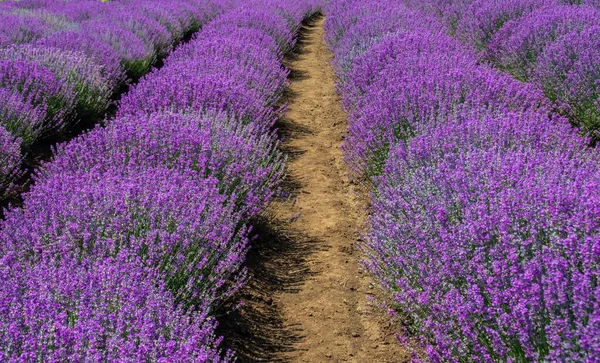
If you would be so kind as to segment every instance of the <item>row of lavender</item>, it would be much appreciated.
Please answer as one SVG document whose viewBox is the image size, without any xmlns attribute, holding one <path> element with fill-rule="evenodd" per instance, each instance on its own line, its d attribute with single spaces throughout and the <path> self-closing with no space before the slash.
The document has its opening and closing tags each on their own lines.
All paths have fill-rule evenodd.
<svg viewBox="0 0 600 363">
<path fill-rule="evenodd" d="M 434 16 L 406 7 L 403 1 L 332 0 L 328 5 L 327 39 L 335 53 L 335 65 L 343 101 L 350 114 L 349 136 L 344 146 L 349 165 L 372 182 L 374 189 L 370 231 L 365 240 L 366 264 L 390 296 L 396 316 L 407 326 L 403 336 L 415 335 L 423 348 L 415 351 L 415 358 L 436 361 L 597 361 L 600 357 L 600 157 L 597 149 L 588 149 L 589 140 L 580 136 L 566 121 L 552 112 L 553 106 L 539 89 L 480 63 L 476 51 L 447 35 L 447 27 Z"/>
<path fill-rule="evenodd" d="M 84 0 L 24 0 L 0 2 L 0 163 L 0 200 L 16 191 L 14 182 L 21 175 L 23 154 L 29 153 L 32 146 L 43 138 L 55 136 L 82 120 L 98 120 L 104 117 L 113 94 L 131 77 L 136 78 L 146 73 L 155 60 L 167 54 L 176 43 L 222 11 L 224 4 L 217 1 L 195 0 L 158 1 L 129 0 L 112 3 Z"/>
<path fill-rule="evenodd" d="M 488 61 L 522 81 L 531 82 L 540 88 L 562 114 L 566 115 L 579 127 L 598 138 L 600 130 L 600 9 L 600 3 L 596 0 L 512 0 L 508 1 L 466 0 L 451 1 L 441 0 L 430 0 L 421 2 L 410 1 L 411 5 L 440 16 L 451 31 L 461 40 L 471 44 L 477 49 L 482 60 Z"/>
<path fill-rule="evenodd" d="M 299 1 L 243 0 L 204 27 L 193 40 L 167 58 L 164 67 L 147 75 L 123 98 L 118 116 L 105 127 L 100 127 L 57 148 L 53 161 L 41 167 L 31 191 L 25 195 L 24 208 L 9 210 L 0 227 L 0 361 L 69 361 L 212 362 L 232 360 L 232 352 L 219 352 L 220 338 L 215 337 L 214 309 L 236 291 L 246 278 L 242 267 L 251 232 L 246 222 L 269 202 L 283 172 L 284 161 L 271 128 L 281 111 L 274 106 L 287 83 L 287 72 L 281 65 L 282 56 L 293 47 L 300 21 L 317 11 L 318 1 Z"/>
</svg>

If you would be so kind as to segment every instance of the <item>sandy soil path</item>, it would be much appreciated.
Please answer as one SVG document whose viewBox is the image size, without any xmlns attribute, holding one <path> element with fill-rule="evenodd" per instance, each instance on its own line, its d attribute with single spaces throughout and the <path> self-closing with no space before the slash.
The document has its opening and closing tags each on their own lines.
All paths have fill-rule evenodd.
<svg viewBox="0 0 600 363">
<path fill-rule="evenodd" d="M 297 362 L 402 362 L 407 360 L 406 352 L 399 346 L 389 328 L 386 315 L 372 305 L 371 298 L 375 291 L 369 277 L 361 269 L 360 254 L 356 249 L 358 230 L 366 221 L 364 199 L 350 182 L 340 146 L 346 134 L 346 115 L 340 105 L 331 64 L 332 55 L 323 38 L 323 16 L 306 25 L 296 51 L 286 62 L 291 71 L 290 86 L 287 98 L 289 109 L 280 127 L 284 140 L 282 148 L 289 156 L 288 175 L 284 188 L 290 196 L 275 202 L 266 221 L 259 231 L 262 237 L 255 243 L 249 261 L 251 281 L 241 294 L 246 304 L 226 320 L 223 327 L 227 345 L 238 351 L 240 361 Z"/>
</svg>

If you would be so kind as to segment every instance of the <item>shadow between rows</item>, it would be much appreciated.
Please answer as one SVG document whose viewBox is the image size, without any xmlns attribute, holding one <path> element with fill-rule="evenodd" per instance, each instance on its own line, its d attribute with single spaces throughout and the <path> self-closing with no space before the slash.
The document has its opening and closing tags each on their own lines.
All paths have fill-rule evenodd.
<svg viewBox="0 0 600 363">
<path fill-rule="evenodd" d="M 301 233 L 292 227 L 292 221 L 279 221 L 271 216 L 264 216 L 253 222 L 254 230 L 258 237 L 254 240 L 246 262 L 249 278 L 247 283 L 238 294 L 237 300 L 224 307 L 225 312 L 242 301 L 242 306 L 220 317 L 217 335 L 224 336 L 223 348 L 234 350 L 239 362 L 286 362 L 281 353 L 294 351 L 297 344 L 305 338 L 301 329 L 297 326 L 287 324 L 283 312 L 273 297 L 278 294 L 298 292 L 306 279 L 313 275 L 307 263 L 308 259 L 318 248 L 322 242 Z"/>
<path fill-rule="evenodd" d="M 303 233 L 294 227 L 294 216 L 289 219 L 278 217 L 271 211 L 253 221 L 254 232 L 257 236 L 247 256 L 245 265 L 249 276 L 247 284 L 240 290 L 235 299 L 221 309 L 217 334 L 224 337 L 222 348 L 235 350 L 238 362 L 286 362 L 285 353 L 297 350 L 296 345 L 305 338 L 304 333 L 299 326 L 287 323 L 282 309 L 274 298 L 277 294 L 298 292 L 303 284 L 312 274 L 308 263 L 309 257 L 322 247 L 322 241 Z M 281 150 L 291 161 L 299 157 L 306 151 L 290 145 L 290 141 L 303 135 L 312 134 L 311 130 L 288 117 L 283 117 L 276 125 L 282 143 Z M 307 36 L 315 30 L 313 25 L 319 15 L 309 19 L 303 23 L 295 49 L 287 55 L 284 63 L 290 70 L 289 81 L 294 82 L 309 78 L 307 73 L 294 68 L 294 62 L 299 60 L 306 52 Z M 293 204 L 302 187 L 301 182 L 288 175 L 282 181 L 278 203 L 282 205 Z M 288 88 L 279 103 L 283 105 L 294 101 L 298 95 Z M 237 306 L 241 302 L 241 306 L 230 311 L 231 307 Z"/>
</svg>

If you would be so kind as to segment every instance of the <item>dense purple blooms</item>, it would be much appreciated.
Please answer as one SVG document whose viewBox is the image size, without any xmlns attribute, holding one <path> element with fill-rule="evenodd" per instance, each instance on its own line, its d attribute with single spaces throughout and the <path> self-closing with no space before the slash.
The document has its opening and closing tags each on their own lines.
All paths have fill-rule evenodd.
<svg viewBox="0 0 600 363">
<path fill-rule="evenodd" d="M 193 169 L 199 178 L 214 177 L 219 180 L 220 191 L 225 194 L 234 196 L 237 208 L 247 216 L 253 216 L 268 203 L 283 172 L 283 157 L 276 151 L 272 133 L 263 133 L 253 124 L 246 126 L 240 124 L 239 120 L 216 114 L 158 114 L 148 116 L 119 118 L 111 121 L 108 127 L 98 129 L 71 142 L 55 151 L 55 160 L 44 168 L 40 173 L 44 176 L 69 172 L 78 173 L 100 170 L 123 169 L 148 165 L 161 165 L 184 171 Z"/>
<path fill-rule="evenodd" d="M 74 114 L 76 98 L 76 92 L 71 85 L 64 79 L 62 79 L 49 69 L 36 62 L 32 62 L 23 60 L 0 60 L 0 87 L 11 90 L 13 92 L 18 93 L 26 100 L 35 106 L 40 105 L 46 109 L 46 115 L 42 132 L 55 131 L 59 131 L 64 128 Z"/>
<path fill-rule="evenodd" d="M 23 209 L 10 209 L 0 227 L 0 361 L 105 361 L 212 362 L 231 361 L 232 352 L 219 352 L 220 339 L 215 337 L 214 309 L 238 289 L 246 277 L 242 266 L 249 244 L 249 219 L 259 213 L 270 202 L 283 175 L 284 159 L 279 151 L 276 133 L 270 129 L 281 112 L 275 108 L 287 82 L 287 72 L 281 65 L 282 55 L 292 48 L 300 20 L 318 10 L 319 1 L 283 2 L 272 8 L 269 1 L 258 0 L 239 9 L 231 3 L 218 11 L 232 11 L 228 24 L 217 20 L 165 61 L 165 66 L 143 78 L 123 99 L 117 118 L 55 149 L 53 160 L 36 172 L 31 190 L 24 196 Z M 142 33 L 135 34 L 155 57 L 162 44 L 150 29 L 141 29 L 127 19 L 128 28 Z M 145 9 L 174 39 L 182 35 L 167 16 Z M 84 6 L 68 16 L 101 29 L 95 14 Z M 61 80 L 60 68 L 32 64 Z M 64 44 L 58 48 L 89 52 L 87 44 L 74 49 Z M 119 46 L 128 45 L 108 36 L 101 40 Z M 104 49 L 91 56 L 96 62 L 108 53 Z M 185 10 L 176 13 L 183 27 Z M 125 0 L 112 3 L 127 6 L 136 2 Z M 111 12 L 96 5 L 88 7 L 106 13 Z M 7 95 L 22 91 L 16 85 Z M 30 0 L 37 3 L 43 6 L 44 0 Z"/>
<path fill-rule="evenodd" d="M 474 360 L 539 360 L 543 359 L 575 361 L 600 354 L 599 328 L 597 279 L 599 274 L 597 261 L 599 228 L 598 213 L 598 158 L 586 155 L 587 150 L 566 153 L 559 149 L 536 150 L 535 143 L 528 144 L 535 134 L 525 133 L 525 140 L 517 140 L 513 131 L 507 136 L 493 134 L 508 122 L 513 123 L 522 119 L 512 118 L 474 127 L 481 132 L 473 136 L 470 123 L 438 129 L 416 138 L 406 147 L 399 145 L 391 154 L 375 202 L 369 246 L 373 248 L 371 266 L 387 287 L 395 291 L 394 301 L 403 312 L 409 314 L 426 338 L 426 350 L 434 360 L 467 357 Z"/>
<path fill-rule="evenodd" d="M 597 119 L 598 108 L 595 90 L 597 76 L 594 72 L 597 55 L 596 28 L 600 20 L 597 1 L 553 0 L 514 0 L 506 1 L 466 0 L 453 2 L 452 11 L 445 11 L 443 4 L 444 0 L 429 0 L 421 4 L 410 4 L 430 13 L 435 13 L 449 25 L 459 39 L 474 46 L 481 51 L 481 58 L 490 61 L 496 66 L 523 81 L 528 81 L 543 90 L 559 112 L 568 116 L 572 123 L 582 128 L 585 133 L 598 138 L 597 131 L 600 126 Z"/>
<path fill-rule="evenodd" d="M 431 122 L 443 123 L 460 116 L 512 112 L 530 112 L 543 109 L 545 101 L 542 94 L 492 70 L 478 66 L 474 54 L 446 35 L 420 31 L 415 33 L 407 32 L 389 36 L 370 48 L 365 54 L 354 59 L 352 72 L 344 73 L 340 87 L 345 96 L 344 103 L 350 111 L 350 134 L 344 144 L 348 162 L 356 171 L 372 175 L 380 173 L 387 157 L 387 151 L 391 145 L 425 129 L 432 127 Z"/>
<path fill-rule="evenodd" d="M 271 61 L 273 57 L 269 57 L 267 50 L 279 60 L 283 60 L 283 54 L 280 48 L 274 41 L 272 36 L 258 29 L 246 28 L 239 28 L 229 29 L 226 33 L 217 28 L 209 26 L 203 28 L 201 37 L 197 37 L 197 41 L 181 47 L 170 56 L 168 61 L 173 61 L 179 59 L 181 54 L 187 56 L 192 52 L 200 52 L 209 53 L 216 57 L 223 58 L 235 58 L 246 63 L 245 65 L 259 66 L 261 60 L 266 61 Z"/>
<path fill-rule="evenodd" d="M 131 30 L 126 28 L 113 26 L 112 24 L 101 20 L 91 20 L 81 25 L 81 31 L 92 36 L 93 38 L 110 44 L 119 54 L 123 67 L 131 76 L 138 77 L 147 72 L 156 58 L 156 54 L 152 44 L 146 42 Z"/>
<path fill-rule="evenodd" d="M 598 285 L 600 249 L 600 155 L 555 110 L 559 103 L 568 114 L 580 106 L 596 102 L 595 45 L 594 28 L 587 21 L 595 17 L 596 10 L 589 7 L 558 6 L 537 8 L 550 2 L 522 1 L 498 2 L 456 1 L 450 6 L 443 0 L 386 2 L 349 0 L 337 0 L 328 5 L 327 38 L 343 65 L 335 61 L 344 105 L 350 112 L 350 134 L 344 144 L 347 160 L 356 172 L 367 178 L 374 189 L 370 228 L 363 247 L 367 256 L 365 263 L 389 295 L 391 305 L 422 344 L 414 359 L 426 358 L 432 361 L 595 361 L 600 355 L 600 289 Z M 524 84 L 481 63 L 475 48 L 483 48 L 489 43 L 489 48 L 509 43 L 499 55 L 514 54 L 513 60 L 535 78 L 535 84 Z M 405 21 L 393 31 L 384 24 L 367 26 L 376 31 L 364 39 L 361 18 L 376 21 L 386 17 L 365 15 L 365 9 L 377 8 L 380 14 L 392 13 L 409 5 L 417 18 Z M 436 14 L 461 37 L 477 47 L 459 43 L 428 18 Z M 481 16 L 467 14 L 467 9 L 478 10 Z M 562 93 L 547 101 L 552 92 Z M 542 90 L 536 87 L 552 81 Z"/>
<path fill-rule="evenodd" d="M 29 19 L 22 16 L 0 13 L 0 47 L 15 44 L 19 44 L 28 43 L 44 36 L 48 31 L 48 26 L 42 21 L 35 19 Z"/>
<path fill-rule="evenodd" d="M 116 255 L 125 248 L 140 258 L 144 264 L 159 269 L 166 284 L 177 300 L 193 306 L 196 300 L 211 304 L 223 290 L 230 274 L 236 273 L 242 261 L 247 242 L 244 228 L 239 231 L 240 216 L 226 195 L 219 194 L 218 181 L 213 177 L 199 178 L 195 169 L 177 170 L 161 165 L 155 166 L 116 165 L 108 170 L 94 169 L 83 172 L 60 171 L 38 181 L 28 196 L 24 210 L 14 210 L 8 213 L 1 234 L 3 253 L 13 252 L 17 258 L 36 264 L 37 254 L 77 258 L 98 259 Z"/>
<path fill-rule="evenodd" d="M 566 34 L 547 46 L 539 57 L 531 80 L 543 89 L 548 98 L 554 102 L 579 125 L 583 126 L 586 130 L 599 136 L 600 123 L 600 27 L 596 25 L 582 30 L 576 30 Z"/>
<path fill-rule="evenodd" d="M 110 44 L 80 30 L 68 30 L 54 33 L 34 43 L 37 46 L 69 50 L 82 53 L 93 60 L 98 66 L 102 67 L 102 73 L 106 79 L 114 87 L 124 81 L 124 73 L 121 64 L 120 55 Z"/>
<path fill-rule="evenodd" d="M 600 12 L 595 8 L 587 6 L 567 6 L 555 6 L 543 7 L 524 16 L 508 22 L 498 31 L 488 46 L 486 52 L 488 57 L 499 67 L 508 71 L 519 79 L 529 79 L 538 57 L 549 43 L 561 36 L 574 30 L 580 30 L 593 24 L 598 24 L 600 20 Z"/>
<path fill-rule="evenodd" d="M 13 190 L 15 186 L 14 182 L 20 175 L 20 166 L 22 158 L 20 144 L 20 140 L 16 138 L 3 127 L 0 124 L 0 199 L 10 194 Z"/>
<path fill-rule="evenodd" d="M 14 135 L 21 139 L 22 147 L 25 149 L 29 148 L 35 141 L 40 139 L 43 135 L 45 130 L 45 121 L 47 113 L 45 104 L 34 104 L 32 99 L 8 88 L 0 88 L 0 124 Z"/>
<path fill-rule="evenodd" d="M 194 77 L 184 64 L 151 74 L 139 84 L 122 100 L 119 110 L 119 116 L 138 116 L 160 112 L 225 112 L 231 117 L 239 118 L 245 123 L 252 121 L 268 128 L 277 120 L 277 115 L 272 108 L 268 107 L 257 96 L 256 92 L 218 73 Z"/>
<path fill-rule="evenodd" d="M 81 121 L 96 122 L 106 114 L 112 98 L 129 79 L 144 76 L 157 59 L 164 56 L 187 35 L 195 31 L 224 10 L 232 7 L 233 3 L 223 0 L 177 0 L 166 2 L 155 0 L 126 0 L 108 3 L 83 0 L 25 0 L 0 2 L 0 124 L 20 139 L 23 152 L 29 152 L 42 138 L 52 139 Z"/>
<path fill-rule="evenodd" d="M 2 316 L 0 323 L 0 360 L 22 362 L 35 360 L 46 361 L 121 361 L 142 362 L 146 361 L 211 362 L 221 362 L 215 347 L 220 341 L 214 337 L 214 321 L 207 319 L 206 310 L 188 313 L 176 307 L 172 295 L 165 291 L 160 272 L 146 267 L 124 251 L 116 256 L 95 260 L 46 257 L 34 265 L 20 264 L 11 254 L 0 257 L 0 309 Z"/>
<path fill-rule="evenodd" d="M 18 61 L 34 62 L 51 70 L 57 78 L 65 81 L 75 92 L 76 113 L 81 117 L 86 117 L 91 115 L 102 116 L 108 106 L 108 100 L 112 92 L 112 83 L 104 77 L 102 67 L 87 57 L 83 53 L 57 49 L 57 48 L 26 45 L 0 48 L 0 59 Z"/>
<path fill-rule="evenodd" d="M 284 54 L 293 48 L 295 42 L 295 38 L 289 26 L 289 23 L 282 16 L 270 11 L 267 12 L 255 9 L 250 5 L 243 5 L 236 9 L 218 18 L 215 22 L 211 22 L 208 27 L 212 29 L 220 30 L 225 34 L 229 29 L 242 28 L 259 29 L 271 36 Z"/>
<path fill-rule="evenodd" d="M 442 24 L 437 21 L 437 19 L 421 17 L 414 11 L 405 7 L 400 6 L 392 9 L 386 8 L 376 8 L 357 19 L 356 23 L 348 30 L 336 45 L 335 50 L 335 58 L 334 63 L 339 73 L 344 73 L 350 71 L 353 59 L 362 55 L 372 45 L 376 43 L 382 38 L 386 36 L 408 30 L 416 31 L 421 28 L 424 31 L 432 31 L 432 29 L 442 29 Z"/>
<path fill-rule="evenodd" d="M 156 20 L 142 13 L 132 12 L 134 13 L 126 13 L 117 8 L 111 8 L 111 11 L 106 12 L 103 16 L 95 20 L 100 21 L 109 22 L 116 27 L 130 30 L 139 37 L 159 55 L 168 51 L 172 41 L 171 33 L 167 29 Z"/>
<path fill-rule="evenodd" d="M 473 0 L 464 11 L 461 18 L 456 25 L 456 34 L 462 40 L 473 44 L 479 49 L 484 49 L 494 37 L 497 32 L 508 22 L 529 13 L 535 9 L 544 5 L 552 4 L 552 0 Z"/>
</svg>

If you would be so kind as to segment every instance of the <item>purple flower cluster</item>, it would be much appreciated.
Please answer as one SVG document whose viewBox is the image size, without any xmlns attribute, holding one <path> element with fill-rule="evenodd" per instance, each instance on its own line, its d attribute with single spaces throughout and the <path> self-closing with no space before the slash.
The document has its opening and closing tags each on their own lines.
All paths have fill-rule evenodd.
<svg viewBox="0 0 600 363">
<path fill-rule="evenodd" d="M 436 6 L 414 5 L 402 0 L 390 2 L 339 0 L 328 5 L 327 37 L 337 57 L 344 57 L 344 64 L 335 63 L 344 104 L 350 113 L 350 134 L 344 146 L 348 162 L 357 173 L 367 178 L 374 189 L 370 229 L 364 246 L 367 268 L 376 276 L 389 295 L 392 306 L 407 326 L 406 333 L 415 333 L 423 348 L 414 358 L 426 356 L 433 361 L 595 361 L 600 355 L 600 198 L 600 153 L 587 147 L 589 140 L 579 135 L 564 118 L 553 113 L 553 106 L 539 89 L 530 84 L 524 84 L 481 63 L 476 50 L 453 39 L 427 15 Z M 382 32 L 364 40 L 352 27 L 362 27 L 360 19 L 370 7 L 384 7 L 375 19 L 389 23 L 400 11 L 411 11 L 417 19 L 407 19 L 394 32 L 381 25 Z M 345 36 L 356 37 L 354 48 L 344 50 Z"/>
<path fill-rule="evenodd" d="M 455 21 L 456 35 L 462 40 L 474 45 L 481 53 L 483 59 L 491 61 L 497 67 L 510 73 L 519 80 L 531 82 L 541 89 L 554 104 L 558 112 L 567 116 L 572 122 L 597 139 L 600 126 L 600 109 L 598 89 L 598 72 L 599 64 L 596 40 L 598 34 L 596 29 L 600 21 L 599 3 L 595 1 L 539 0 L 485 1 L 467 0 L 452 15 L 438 14 L 443 18 L 451 17 Z M 434 3 L 440 0 L 429 0 Z"/>
<path fill-rule="evenodd" d="M 3 297 L 2 313 L 6 314 L 2 320 L 2 349 L 0 359 L 7 362 L 49 361 L 144 362 L 150 361 L 163 362 L 210 362 L 229 361 L 230 355 L 220 359 L 213 347 L 220 342 L 212 338 L 215 323 L 200 312 L 186 312 L 182 309 L 173 307 L 172 297 L 164 292 L 164 285 L 159 272 L 143 266 L 124 251 L 117 256 L 94 260 L 59 259 L 45 258 L 34 266 L 25 266 L 9 255 L 0 258 L 0 287 Z M 38 334 L 34 339 L 32 332 Z"/>
<path fill-rule="evenodd" d="M 109 100 L 115 86 L 114 81 L 107 79 L 103 73 L 103 67 L 84 55 L 83 53 L 41 46 L 22 45 L 18 46 L 11 46 L 0 49 L 0 59 L 9 61 L 26 62 L 39 65 L 51 71 L 53 75 L 62 80 L 73 90 L 75 111 L 80 118 L 89 117 L 95 115 L 102 115 L 108 106 Z"/>
<path fill-rule="evenodd" d="M 578 124 L 582 126 L 597 137 L 600 129 L 600 24 L 580 30 L 575 30 L 565 34 L 547 46 L 540 55 L 532 75 L 532 82 L 539 85 L 549 99 L 556 103 L 560 110 L 566 113 Z"/>
<path fill-rule="evenodd" d="M 146 73 L 157 58 L 165 56 L 175 44 L 223 11 L 226 5 L 217 1 L 183 0 L 166 2 L 151 0 L 132 0 L 107 3 L 80 0 L 72 1 L 28 1 L 0 1 L 0 125 L 20 139 L 22 152 L 28 153 L 34 144 L 44 138 L 55 136 L 79 121 L 100 120 L 108 109 L 113 95 L 127 81 L 126 76 L 139 77 Z M 0 199 L 8 196 L 0 194 Z"/>
<path fill-rule="evenodd" d="M 20 140 L 14 136 L 1 126 L 0 127 L 0 195 L 7 194 L 13 191 L 14 187 L 15 187 L 14 182 L 21 174 L 20 169 L 21 159 L 22 159 L 20 147 Z"/>
<path fill-rule="evenodd" d="M 258 214 L 272 198 L 283 173 L 285 160 L 277 149 L 277 138 L 271 127 L 279 113 L 273 109 L 287 82 L 287 71 L 281 66 L 282 55 L 291 48 L 301 21 L 318 10 L 319 1 L 279 2 L 276 8 L 267 0 L 231 5 L 222 17 L 228 19 L 227 25 L 219 18 L 210 23 L 189 43 L 168 57 L 163 68 L 147 75 L 123 99 L 119 114 L 104 127 L 99 127 L 55 149 L 54 158 L 36 173 L 34 187 L 25 195 L 23 208 L 8 210 L 0 228 L 0 361 L 101 361 L 216 362 L 233 360 L 233 352 L 220 352 L 213 310 L 240 287 L 246 277 L 242 266 L 249 243 L 248 219 Z M 10 150 L 3 142 L 0 157 Z"/>
<path fill-rule="evenodd" d="M 487 56 L 500 68 L 508 71 L 519 79 L 525 80 L 529 78 L 539 56 L 548 44 L 559 37 L 574 30 L 580 30 L 592 24 L 597 24 L 600 20 L 600 13 L 596 8 L 589 6 L 579 6 L 563 5 L 561 6 L 545 6 L 509 21 L 497 32 L 486 49 Z"/>
<path fill-rule="evenodd" d="M 456 33 L 459 39 L 472 44 L 479 50 L 485 49 L 492 40 L 497 32 L 507 23 L 533 11 L 533 10 L 543 6 L 552 4 L 554 0 L 515 0 L 501 1 L 479 0 L 472 0 L 465 8 L 456 24 Z"/>
<path fill-rule="evenodd" d="M 5 10 L 0 15 L 0 46 L 5 46 L 15 44 L 22 44 L 31 42 L 41 38 L 48 32 L 49 25 L 41 20 L 36 18 L 31 18 L 9 13 Z"/>
<path fill-rule="evenodd" d="M 49 132 L 60 132 L 72 119 L 76 103 L 76 92 L 69 82 L 37 62 L 15 59 L 0 59 L 0 86 L 3 90 L 2 94 L 3 114 L 10 115 L 10 118 L 0 120 L 1 124 L 16 135 L 22 138 L 25 146 L 30 145 Z M 29 109 L 38 109 L 46 111 L 30 114 Z M 28 120 L 27 124 L 21 125 L 15 123 L 21 119 Z M 31 116 L 38 116 L 35 120 Z"/>
</svg>

